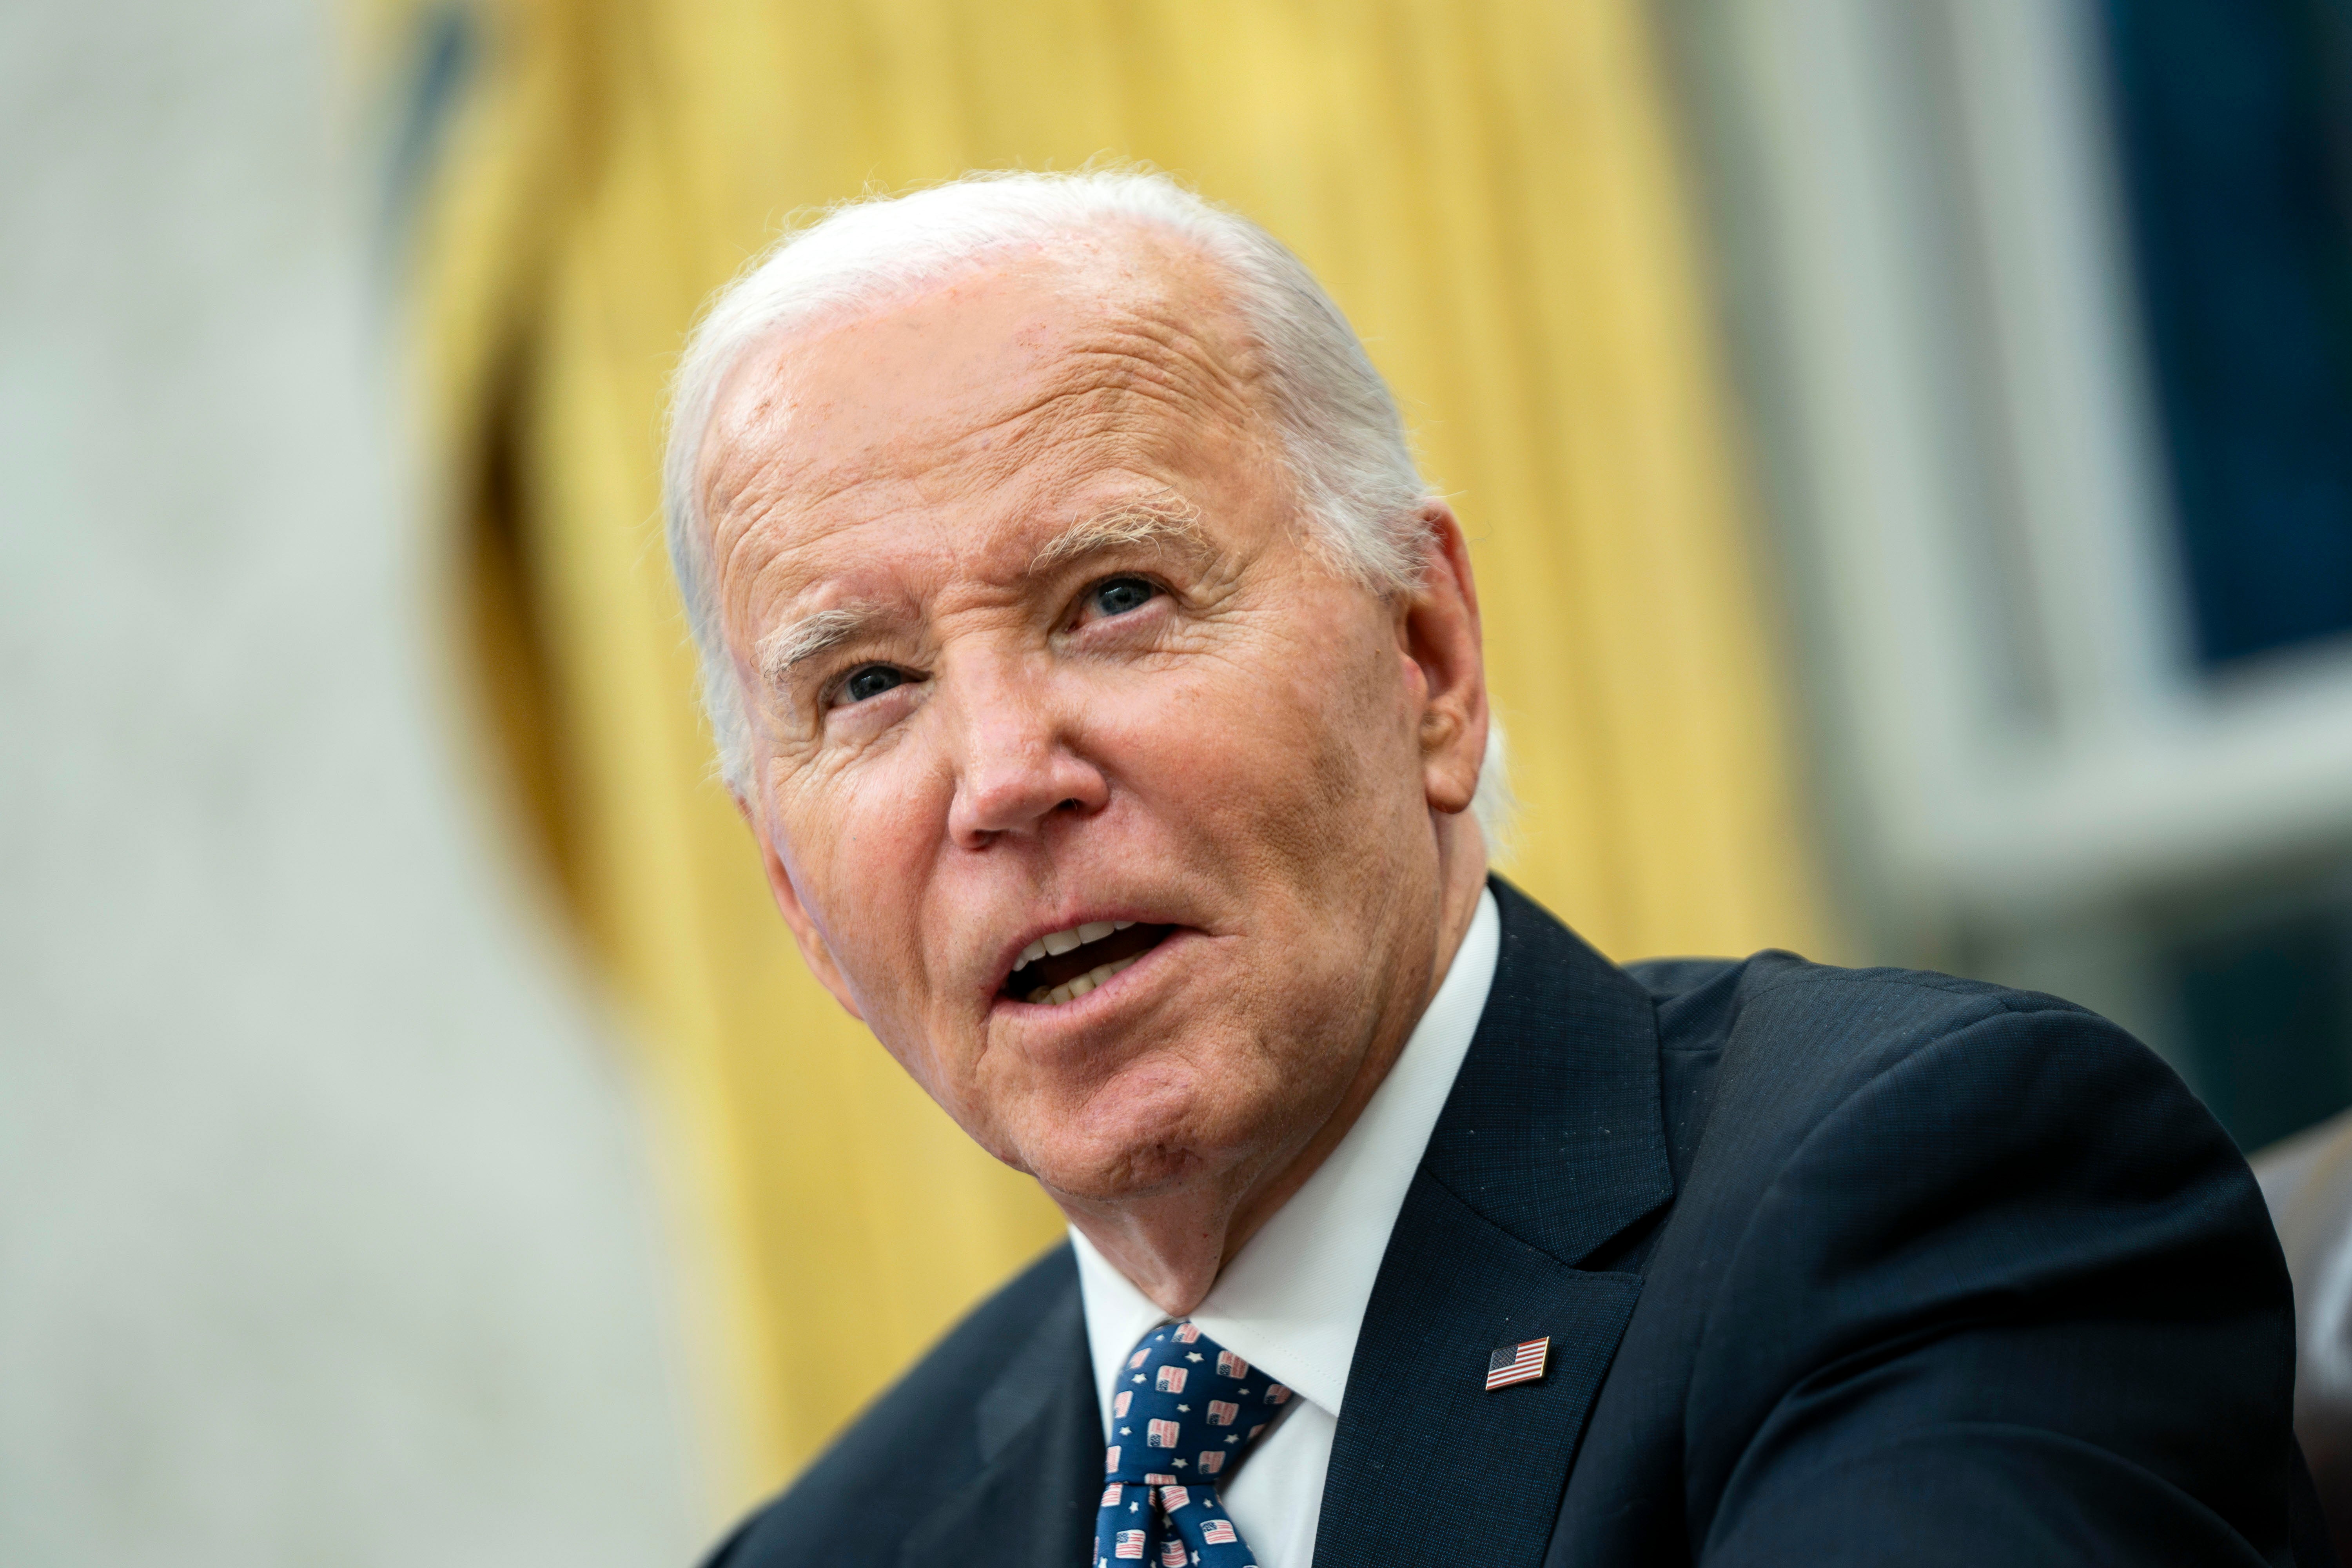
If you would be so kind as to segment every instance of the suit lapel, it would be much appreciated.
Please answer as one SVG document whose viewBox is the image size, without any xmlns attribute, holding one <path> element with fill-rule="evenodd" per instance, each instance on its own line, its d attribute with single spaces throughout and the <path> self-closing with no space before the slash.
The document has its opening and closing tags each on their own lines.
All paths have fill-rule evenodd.
<svg viewBox="0 0 2352 1568">
<path fill-rule="evenodd" d="M 1505 881 L 1494 879 L 1503 933 L 1495 980 L 1477 1031 L 1392 1231 L 1359 1340 L 1326 1484 L 1316 1558 L 1322 1564 L 1539 1563 L 1583 1426 L 1640 1291 L 1639 1277 L 1576 1267 L 1673 1197 L 1661 1113 L 1654 1017 L 1647 994 Z M 1493 1349 L 1546 1336 L 1552 1342 L 1544 1379 L 1486 1393 L 1483 1377 Z"/>
<path fill-rule="evenodd" d="M 898 1557 L 905 1568 L 951 1563 L 961 1568 L 1066 1568 L 1089 1562 L 1103 1468 L 1101 1417 L 1093 1389 L 1080 1296 L 1074 1269 L 1066 1297 L 1041 1317 L 1034 1331 L 1007 1355 L 1003 1371 L 977 1403 L 974 1426 L 981 1468 L 965 1484 L 950 1490 L 906 1538 Z"/>
</svg>

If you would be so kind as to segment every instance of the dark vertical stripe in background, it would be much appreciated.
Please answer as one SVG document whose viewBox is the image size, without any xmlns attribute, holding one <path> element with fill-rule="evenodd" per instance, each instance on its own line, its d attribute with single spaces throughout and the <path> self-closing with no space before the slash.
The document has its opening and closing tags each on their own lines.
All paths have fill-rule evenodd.
<svg viewBox="0 0 2352 1568">
<path fill-rule="evenodd" d="M 479 48 L 478 20 L 466 0 L 452 0 L 423 10 L 415 19 L 407 66 L 396 81 L 395 123 L 390 135 L 383 175 L 381 241 L 386 257 L 397 257 L 404 247 L 415 209 L 440 150 L 445 132 L 475 68 Z"/>
<path fill-rule="evenodd" d="M 2100 0 L 2146 330 L 2154 363 L 2197 653 L 2208 668 L 2352 631 L 2352 0 Z"/>
</svg>

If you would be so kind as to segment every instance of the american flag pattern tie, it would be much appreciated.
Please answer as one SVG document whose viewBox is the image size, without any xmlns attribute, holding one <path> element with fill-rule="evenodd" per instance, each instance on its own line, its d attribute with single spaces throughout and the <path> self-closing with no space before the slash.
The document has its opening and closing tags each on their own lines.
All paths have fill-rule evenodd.
<svg viewBox="0 0 2352 1568">
<path fill-rule="evenodd" d="M 1184 1322 L 1165 1324 L 1144 1337 L 1122 1366 L 1112 1397 L 1112 1420 L 1095 1550 L 1096 1568 L 1118 1568 L 1130 1562 L 1160 1568 L 1255 1568 L 1255 1559 L 1217 1497 L 1218 1482 L 1292 1399 L 1292 1392 Z"/>
</svg>

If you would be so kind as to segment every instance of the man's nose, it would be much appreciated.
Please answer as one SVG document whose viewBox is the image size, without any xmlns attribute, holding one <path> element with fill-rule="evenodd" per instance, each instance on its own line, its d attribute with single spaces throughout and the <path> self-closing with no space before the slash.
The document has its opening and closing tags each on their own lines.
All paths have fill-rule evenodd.
<svg viewBox="0 0 2352 1568">
<path fill-rule="evenodd" d="M 1069 729 L 1037 682 L 1000 676 L 969 676 L 959 697 L 961 742 L 949 827 L 953 842 L 961 848 L 982 848 L 1005 835 L 1040 834 L 1055 816 L 1088 816 L 1108 803 L 1108 783 L 1098 767 L 1072 748 Z"/>
</svg>

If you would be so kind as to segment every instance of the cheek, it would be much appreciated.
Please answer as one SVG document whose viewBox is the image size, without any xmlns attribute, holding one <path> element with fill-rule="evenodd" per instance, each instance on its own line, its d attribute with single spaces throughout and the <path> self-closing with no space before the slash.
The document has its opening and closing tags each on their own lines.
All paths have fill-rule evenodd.
<svg viewBox="0 0 2352 1568">
<path fill-rule="evenodd" d="M 1286 823 L 1286 836 L 1311 844 L 1318 855 L 1345 850 L 1371 819 L 1392 816 L 1399 790 L 1418 781 L 1410 704 L 1401 688 L 1396 661 L 1383 643 L 1360 634 L 1334 636 L 1315 647 L 1294 649 L 1249 683 L 1245 700 L 1234 704 L 1228 721 L 1233 742 L 1219 751 L 1259 787 L 1259 807 Z"/>
<path fill-rule="evenodd" d="M 809 765 L 777 770 L 770 794 L 792 851 L 789 863 L 795 885 L 825 937 L 828 949 L 877 1027 L 895 1003 L 921 992 L 923 947 L 918 938 L 919 907 L 937 843 L 940 811 L 930 800 L 926 773 L 908 747 L 835 768 Z"/>
<path fill-rule="evenodd" d="M 1212 876 L 1244 886 L 1261 921 L 1287 900 L 1261 900 L 1277 886 L 1289 888 L 1318 911 L 1307 918 L 1319 927 L 1334 917 L 1334 901 L 1356 901 L 1366 881 L 1390 873 L 1398 847 L 1412 845 L 1423 798 L 1412 708 L 1393 647 L 1352 619 L 1322 626 L 1320 637 L 1290 632 L 1222 648 L 1111 690 L 1086 694 L 1090 742 L 1141 797 Z"/>
<path fill-rule="evenodd" d="M 1169 668 L 1119 679 L 1115 689 L 1088 693 L 1085 703 L 1097 733 L 1118 736 L 1132 755 L 1163 776 L 1184 774 L 1213 788 L 1328 773 L 1335 758 L 1349 757 L 1370 768 L 1412 753 L 1412 721 L 1394 649 L 1373 616 L 1352 595 L 1335 603 L 1306 602 L 1279 616 L 1255 611 L 1232 627 L 1217 627 Z M 1350 793 L 1335 778 L 1307 787 L 1328 805 Z"/>
</svg>

